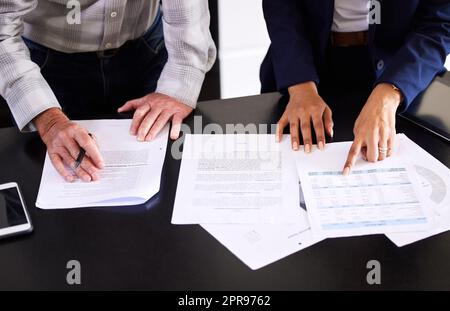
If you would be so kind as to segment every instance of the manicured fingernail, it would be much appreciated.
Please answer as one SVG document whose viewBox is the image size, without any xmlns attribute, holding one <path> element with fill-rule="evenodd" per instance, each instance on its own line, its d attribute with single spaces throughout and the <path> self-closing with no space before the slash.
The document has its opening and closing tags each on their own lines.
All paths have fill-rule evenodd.
<svg viewBox="0 0 450 311">
<path fill-rule="evenodd" d="M 91 177 L 89 176 L 84 176 L 83 179 L 85 182 L 90 182 L 91 181 Z"/>
<path fill-rule="evenodd" d="M 319 149 L 322 150 L 324 149 L 324 143 L 321 141 L 319 141 L 318 146 Z"/>
<path fill-rule="evenodd" d="M 146 141 L 151 141 L 153 139 L 153 135 L 149 134 L 146 138 Z"/>
<path fill-rule="evenodd" d="M 138 141 L 143 142 L 144 140 L 145 139 L 141 136 L 138 136 L 137 139 Z"/>
<path fill-rule="evenodd" d="M 308 144 L 306 144 L 304 148 L 305 148 L 305 152 L 308 153 L 312 152 L 311 151 L 311 146 Z"/>
<path fill-rule="evenodd" d="M 334 131 L 333 128 L 330 128 L 330 136 L 332 139 L 334 135 Z"/>
<path fill-rule="evenodd" d="M 344 176 L 348 176 L 350 172 L 350 168 L 349 167 L 345 167 L 343 173 Z"/>
<path fill-rule="evenodd" d="M 298 143 L 297 142 L 293 142 L 292 147 L 293 145 L 293 150 L 297 151 L 299 148 Z"/>
<path fill-rule="evenodd" d="M 73 182 L 74 181 L 74 177 L 70 175 L 69 176 L 65 176 L 67 177 L 65 178 L 67 182 Z"/>
</svg>

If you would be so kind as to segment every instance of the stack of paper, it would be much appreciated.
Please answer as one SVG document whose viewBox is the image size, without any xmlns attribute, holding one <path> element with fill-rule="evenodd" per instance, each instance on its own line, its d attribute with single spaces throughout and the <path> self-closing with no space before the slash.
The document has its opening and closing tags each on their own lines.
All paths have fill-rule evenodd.
<svg viewBox="0 0 450 311">
<path fill-rule="evenodd" d="M 91 121 L 78 121 L 77 123 L 94 135 L 97 144 L 105 162 L 105 168 L 100 171 L 98 181 L 87 183 L 79 180 L 69 184 L 61 177 L 53 166 L 47 154 L 36 204 L 37 207 L 44 209 L 57 209 L 102 206 L 114 206 L 135 205 L 144 203 L 159 191 L 161 174 L 165 156 L 168 137 L 168 125 L 152 142 L 146 143 L 138 142 L 135 137 L 129 134 L 131 120 L 95 120 Z"/>
<path fill-rule="evenodd" d="M 400 233 L 390 233 L 386 236 L 399 247 L 415 242 L 446 231 L 450 230 L 450 169 L 437 160 L 407 137 L 404 135 L 398 135 L 400 147 L 397 152 L 399 156 L 410 159 L 419 178 L 421 190 L 424 195 L 426 208 L 430 210 L 433 218 L 434 225 L 427 231 L 423 231 Z"/>
<path fill-rule="evenodd" d="M 182 162 L 172 220 L 173 224 L 199 224 L 251 268 L 257 269 L 279 259 L 313 244 L 318 241 L 309 228 L 305 210 L 300 207 L 299 183 L 292 151 L 287 136 L 281 144 L 275 143 L 275 135 L 187 135 L 184 142 Z"/>
<path fill-rule="evenodd" d="M 297 157 L 297 165 L 302 185 L 309 217 L 313 231 L 324 237 L 339 237 L 372 234 L 381 234 L 397 232 L 422 231 L 430 229 L 432 224 L 432 217 L 431 210 L 426 207 L 424 196 L 416 173 L 413 166 L 407 159 L 398 154 L 376 163 L 372 163 L 359 159 L 348 177 L 342 175 L 342 167 L 347 157 L 352 142 L 328 144 L 324 151 L 314 150 L 312 154 L 299 153 Z"/>
<path fill-rule="evenodd" d="M 450 229 L 450 170 L 418 146 L 404 135 L 397 135 L 397 147 L 393 156 L 383 161 L 371 163 L 359 159 L 349 176 L 342 176 L 342 169 L 352 142 L 328 144 L 323 152 L 315 149 L 309 154 L 291 151 L 289 138 L 285 136 L 281 144 L 276 145 L 274 135 L 188 135 L 186 138 L 172 222 L 176 224 L 199 224 L 252 269 L 257 269 L 314 244 L 326 238 L 373 234 L 386 234 L 398 247 Z"/>
<path fill-rule="evenodd" d="M 397 146 L 394 156 L 378 163 L 370 163 L 360 159 L 356 164 L 350 176 L 344 177 L 336 167 L 345 161 L 351 142 L 329 144 L 324 152 L 316 151 L 310 156 L 302 154 L 297 155 L 297 166 L 302 184 L 312 230 L 324 238 L 373 234 L 385 234 L 398 246 L 403 246 L 439 233 L 450 230 L 450 195 L 449 190 L 450 170 L 403 134 L 398 134 L 396 141 Z"/>
</svg>

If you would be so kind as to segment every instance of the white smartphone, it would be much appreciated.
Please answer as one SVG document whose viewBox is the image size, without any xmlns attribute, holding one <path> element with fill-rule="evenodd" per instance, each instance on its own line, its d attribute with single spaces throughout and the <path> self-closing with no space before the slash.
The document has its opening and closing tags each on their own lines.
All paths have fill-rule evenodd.
<svg viewBox="0 0 450 311">
<path fill-rule="evenodd" d="M 17 235 L 31 232 L 33 229 L 32 224 L 24 203 L 21 193 L 17 184 L 15 183 L 0 184 L 0 239 L 5 237 Z"/>
</svg>

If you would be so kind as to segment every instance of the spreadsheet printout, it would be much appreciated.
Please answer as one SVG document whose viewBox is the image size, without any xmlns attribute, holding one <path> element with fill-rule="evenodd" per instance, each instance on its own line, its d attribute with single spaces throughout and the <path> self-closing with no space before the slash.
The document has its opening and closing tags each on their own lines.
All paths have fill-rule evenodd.
<svg viewBox="0 0 450 311">
<path fill-rule="evenodd" d="M 314 232 L 325 237 L 338 237 L 369 234 L 377 234 L 393 232 L 422 231 L 426 230 L 430 227 L 431 219 L 430 214 L 424 207 L 421 190 L 416 173 L 405 159 L 399 156 L 394 156 L 376 163 L 371 163 L 358 159 L 349 176 L 344 176 L 341 171 L 351 145 L 351 142 L 328 144 L 323 152 L 315 148 L 311 155 L 299 152 L 296 158 L 297 167 L 302 185 L 311 225 Z"/>
</svg>

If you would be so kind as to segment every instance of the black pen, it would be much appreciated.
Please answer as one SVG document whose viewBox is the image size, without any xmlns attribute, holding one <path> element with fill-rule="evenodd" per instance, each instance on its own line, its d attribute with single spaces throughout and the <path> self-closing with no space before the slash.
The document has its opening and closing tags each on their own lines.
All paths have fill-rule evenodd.
<svg viewBox="0 0 450 311">
<path fill-rule="evenodd" d="M 79 166 L 80 166 L 83 160 L 86 155 L 86 153 L 85 149 L 80 147 L 80 151 L 74 164 L 74 170 L 77 170 Z M 93 136 L 90 132 L 88 135 L 92 138 L 93 138 Z"/>
</svg>

